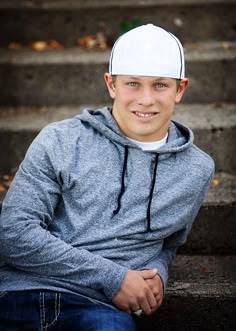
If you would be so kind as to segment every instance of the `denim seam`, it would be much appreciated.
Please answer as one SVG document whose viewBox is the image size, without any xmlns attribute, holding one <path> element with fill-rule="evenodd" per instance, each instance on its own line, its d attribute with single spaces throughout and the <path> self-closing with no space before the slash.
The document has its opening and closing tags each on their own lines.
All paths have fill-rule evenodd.
<svg viewBox="0 0 236 331">
<path fill-rule="evenodd" d="M 45 294 L 42 292 L 40 292 L 40 313 L 41 311 L 40 318 L 41 330 L 44 331 L 45 331 L 55 323 L 58 319 L 60 312 L 60 305 L 61 293 L 55 293 L 55 300 L 54 311 L 55 317 L 53 321 L 49 324 L 48 323 L 46 320 L 46 316 L 45 301 Z"/>
</svg>

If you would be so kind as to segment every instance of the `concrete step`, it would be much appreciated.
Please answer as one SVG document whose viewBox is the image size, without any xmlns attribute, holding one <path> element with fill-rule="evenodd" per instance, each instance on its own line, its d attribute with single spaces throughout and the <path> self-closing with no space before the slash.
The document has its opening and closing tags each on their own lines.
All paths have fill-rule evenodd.
<svg viewBox="0 0 236 331">
<path fill-rule="evenodd" d="M 169 284 L 166 290 L 165 297 L 162 305 L 156 313 L 148 319 L 144 318 L 139 321 L 140 331 L 224 331 L 232 331 L 236 329 L 236 318 L 235 314 L 236 308 L 236 256 L 218 256 L 214 255 L 208 256 L 186 256 L 178 255 L 170 273 Z"/>
<path fill-rule="evenodd" d="M 236 254 L 236 243 L 235 239 L 236 233 L 235 223 L 236 215 L 236 176 L 224 173 L 216 173 L 208 194 L 198 214 L 194 223 L 187 242 L 180 248 L 179 253 L 184 254 Z"/>
<path fill-rule="evenodd" d="M 40 52 L 36 52 L 28 48 L 16 51 L 10 50 L 0 50 L 0 87 L 1 92 L 0 97 L 0 104 L 9 106 L 32 105 L 36 106 L 63 105 L 73 105 L 86 104 L 90 102 L 94 104 L 110 102 L 110 99 L 103 78 L 104 72 L 108 71 L 108 64 L 110 51 L 104 51 L 86 50 L 79 47 L 66 49 L 50 50 Z M 236 75 L 230 74 L 236 72 L 236 43 L 228 42 L 226 48 L 224 43 L 204 43 L 194 44 L 194 49 L 190 46 L 186 47 L 186 74 L 190 79 L 190 85 L 187 92 L 183 98 L 183 102 L 196 102 L 200 103 L 215 102 L 236 102 L 236 96 L 234 88 L 236 84 Z"/>
<path fill-rule="evenodd" d="M 173 118 L 189 126 L 194 131 L 196 144 L 212 156 L 215 160 L 217 172 L 224 172 L 236 174 L 235 146 L 236 136 L 236 104 L 219 104 L 184 104 L 176 106 L 176 111 Z M 33 139 L 43 127 L 49 123 L 67 118 L 72 117 L 79 113 L 86 107 L 90 107 L 95 110 L 100 105 L 88 105 L 84 106 L 74 106 L 46 107 L 0 107 L 0 153 L 1 157 L 0 168 L 0 174 L 9 173 L 14 173 L 22 160 L 29 145 Z"/>
<path fill-rule="evenodd" d="M 152 0 L 141 1 L 131 0 L 106 0 L 102 1 L 96 0 L 42 0 L 38 1 L 32 0 L 2 0 L 0 3 L 0 45 L 6 45 L 12 41 L 28 43 L 34 40 L 43 39 L 55 39 L 65 45 L 75 45 L 77 38 L 100 31 L 106 32 L 110 39 L 114 40 L 123 30 L 122 26 L 126 25 L 135 24 L 135 19 L 144 24 L 150 22 L 164 27 L 177 34 L 182 41 L 217 40 L 236 40 L 235 15 L 236 4 L 235 0 L 163 0 L 156 1 Z"/>
</svg>

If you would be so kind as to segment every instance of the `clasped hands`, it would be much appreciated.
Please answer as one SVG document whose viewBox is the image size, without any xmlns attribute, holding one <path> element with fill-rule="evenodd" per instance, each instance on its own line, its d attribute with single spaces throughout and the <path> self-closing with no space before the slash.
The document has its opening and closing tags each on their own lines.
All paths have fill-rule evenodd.
<svg viewBox="0 0 236 331">
<path fill-rule="evenodd" d="M 151 270 L 140 270 L 142 271 L 129 270 L 126 275 L 119 290 L 113 299 L 113 304 L 118 308 L 131 314 L 138 310 L 142 309 L 144 315 L 150 315 L 159 308 L 162 302 L 163 296 L 163 287 L 161 279 L 157 272 L 157 269 L 153 269 Z"/>
</svg>

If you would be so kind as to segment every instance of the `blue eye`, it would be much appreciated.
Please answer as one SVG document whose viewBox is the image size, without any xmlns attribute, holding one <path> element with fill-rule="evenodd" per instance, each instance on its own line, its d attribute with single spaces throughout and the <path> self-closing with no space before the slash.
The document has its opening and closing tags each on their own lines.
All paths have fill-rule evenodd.
<svg viewBox="0 0 236 331">
<path fill-rule="evenodd" d="M 166 87 L 166 85 L 162 83 L 158 83 L 156 84 L 157 88 L 162 88 Z"/>
<path fill-rule="evenodd" d="M 129 82 L 128 85 L 133 87 L 137 86 L 137 83 L 135 82 Z"/>
</svg>

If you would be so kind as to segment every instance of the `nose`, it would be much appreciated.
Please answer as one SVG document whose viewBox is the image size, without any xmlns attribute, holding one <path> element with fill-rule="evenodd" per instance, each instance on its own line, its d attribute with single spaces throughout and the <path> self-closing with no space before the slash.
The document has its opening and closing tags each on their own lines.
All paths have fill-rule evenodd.
<svg viewBox="0 0 236 331">
<path fill-rule="evenodd" d="M 140 91 L 140 95 L 138 100 L 138 104 L 144 106 L 152 106 L 155 102 L 155 98 L 154 91 L 150 90 L 152 89 L 147 88 Z"/>
</svg>

